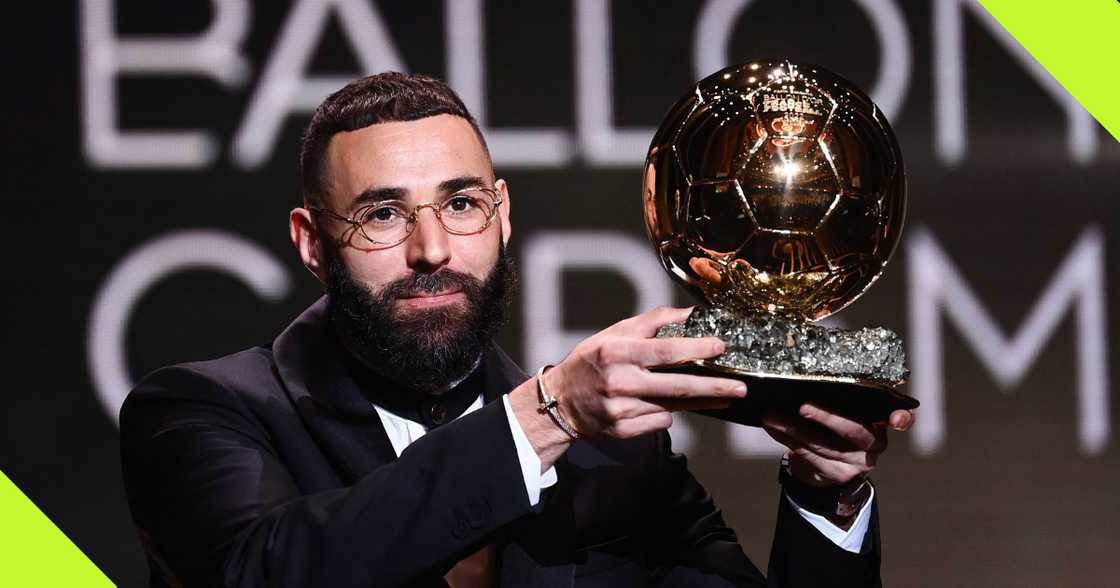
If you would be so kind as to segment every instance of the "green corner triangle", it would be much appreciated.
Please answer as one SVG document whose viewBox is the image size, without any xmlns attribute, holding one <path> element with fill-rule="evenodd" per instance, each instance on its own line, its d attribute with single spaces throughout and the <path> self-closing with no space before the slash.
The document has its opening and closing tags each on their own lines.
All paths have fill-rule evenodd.
<svg viewBox="0 0 1120 588">
<path fill-rule="evenodd" d="M 1116 0 L 1069 0 L 1063 1 L 979 0 L 980 4 L 1093 116 L 1120 142 L 1120 3 Z"/>
<path fill-rule="evenodd" d="M 3 516 L 3 530 L 0 534 L 0 587 L 72 587 L 77 588 L 115 586 L 50 519 L 4 474 L 0 471 L 0 512 Z"/>
</svg>

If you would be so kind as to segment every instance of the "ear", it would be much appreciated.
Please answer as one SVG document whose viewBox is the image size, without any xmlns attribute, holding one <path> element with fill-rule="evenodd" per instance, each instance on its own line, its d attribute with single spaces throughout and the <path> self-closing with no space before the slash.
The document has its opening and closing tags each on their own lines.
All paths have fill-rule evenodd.
<svg viewBox="0 0 1120 588">
<path fill-rule="evenodd" d="M 511 232 L 510 214 L 511 202 L 508 187 L 508 183 L 503 179 L 498 179 L 495 183 L 495 187 L 501 196 L 502 200 L 502 204 L 499 208 L 499 219 L 501 223 L 502 232 L 504 244 L 508 245 Z"/>
<path fill-rule="evenodd" d="M 290 237 L 298 252 L 304 266 L 322 283 L 326 283 L 326 264 L 322 252 L 322 245 L 317 228 L 308 209 L 301 207 L 297 207 L 290 212 L 289 221 Z"/>
</svg>

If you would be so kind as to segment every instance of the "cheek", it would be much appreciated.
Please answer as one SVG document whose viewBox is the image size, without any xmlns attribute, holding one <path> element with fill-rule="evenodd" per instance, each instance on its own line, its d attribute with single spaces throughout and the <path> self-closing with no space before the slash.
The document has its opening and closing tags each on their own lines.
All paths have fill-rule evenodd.
<svg viewBox="0 0 1120 588">
<path fill-rule="evenodd" d="M 405 276 L 410 273 L 401 254 L 397 252 L 397 248 L 381 251 L 362 252 L 347 248 L 347 252 L 342 255 L 342 260 L 346 265 L 352 278 L 367 286 L 375 292 L 379 291 L 386 285 Z"/>
<path fill-rule="evenodd" d="M 467 272 L 480 279 L 484 278 L 496 262 L 498 255 L 498 246 L 500 239 L 500 231 L 493 226 L 480 235 L 465 236 L 457 240 L 453 255 L 452 264 L 453 269 Z M 457 258 L 460 263 L 455 263 Z"/>
</svg>

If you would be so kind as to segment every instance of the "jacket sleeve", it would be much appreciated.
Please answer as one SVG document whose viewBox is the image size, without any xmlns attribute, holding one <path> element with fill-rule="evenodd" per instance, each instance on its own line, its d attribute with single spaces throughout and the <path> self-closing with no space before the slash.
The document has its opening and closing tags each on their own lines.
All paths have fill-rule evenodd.
<svg viewBox="0 0 1120 588">
<path fill-rule="evenodd" d="M 665 558 L 674 566 L 663 571 L 661 586 L 702 585 L 706 586 L 841 587 L 879 586 L 879 547 L 877 511 L 873 510 L 870 527 L 861 554 L 850 553 L 837 546 L 805 520 L 780 496 L 778 519 L 766 578 L 744 553 L 733 530 L 728 527 L 710 496 L 688 470 L 685 456 L 672 453 L 668 433 L 658 433 L 660 450 L 663 454 L 663 470 L 660 495 L 664 505 L 666 525 L 658 534 Z"/>
<path fill-rule="evenodd" d="M 403 452 L 399 459 L 371 471 L 352 486 L 310 493 L 300 488 L 290 474 L 266 430 L 233 392 L 187 366 L 159 369 L 139 384 L 125 402 L 120 416 L 122 468 L 132 514 L 151 561 L 168 585 L 205 586 L 353 586 L 398 585 L 439 577 L 457 561 L 478 548 L 495 529 L 529 512 L 530 508 L 509 426 L 501 403 L 492 403 L 424 436 Z"/>
<path fill-rule="evenodd" d="M 779 512 L 768 569 L 770 586 L 866 587 L 880 587 L 880 544 L 877 503 L 879 491 L 872 506 L 870 523 L 860 553 L 856 554 L 844 550 L 823 535 L 798 513 L 784 496 L 779 496 Z"/>
</svg>

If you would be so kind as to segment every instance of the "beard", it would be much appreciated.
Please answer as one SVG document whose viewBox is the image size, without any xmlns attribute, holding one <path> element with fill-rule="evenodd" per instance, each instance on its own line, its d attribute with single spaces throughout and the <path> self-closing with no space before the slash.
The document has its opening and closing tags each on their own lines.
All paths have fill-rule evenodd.
<svg viewBox="0 0 1120 588">
<path fill-rule="evenodd" d="M 485 279 L 480 280 L 468 274 L 446 269 L 431 274 L 415 273 L 390 283 L 376 292 L 354 279 L 336 252 L 327 247 L 327 311 L 329 322 L 345 348 L 367 367 L 404 388 L 428 394 L 439 393 L 470 374 L 496 331 L 504 325 L 515 282 L 513 263 L 500 240 L 498 258 Z M 399 298 L 461 290 L 465 301 L 428 309 L 401 311 L 395 307 Z"/>
</svg>

